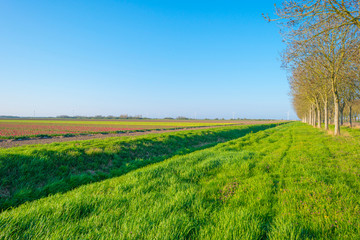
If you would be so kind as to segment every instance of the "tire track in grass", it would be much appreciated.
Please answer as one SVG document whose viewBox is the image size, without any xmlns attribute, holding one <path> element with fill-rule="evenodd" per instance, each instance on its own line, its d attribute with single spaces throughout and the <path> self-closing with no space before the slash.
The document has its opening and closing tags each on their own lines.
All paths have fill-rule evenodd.
<svg viewBox="0 0 360 240">
<path fill-rule="evenodd" d="M 268 172 L 272 182 L 271 193 L 268 206 L 269 206 L 268 214 L 269 215 L 265 216 L 262 236 L 260 236 L 260 239 L 268 239 L 270 238 L 269 234 L 271 233 L 273 221 L 276 216 L 276 207 L 278 203 L 279 183 L 281 182 L 282 187 L 286 185 L 285 178 L 287 170 L 286 166 L 287 166 L 290 160 L 286 159 L 288 154 L 294 143 L 294 136 L 293 129 L 288 127 L 287 130 L 288 133 L 287 138 L 286 146 L 280 155 L 278 161 L 272 164 L 278 164 L 278 170 L 273 173 Z"/>
<path fill-rule="evenodd" d="M 282 194 L 289 188 L 296 182 L 297 182 L 299 177 L 302 173 L 297 173 L 294 175 L 293 169 L 297 169 L 295 168 L 298 167 L 299 159 L 297 158 L 294 159 L 294 153 L 299 151 L 300 148 L 303 153 L 304 148 L 302 140 L 301 138 L 302 132 L 300 132 L 298 128 L 292 128 L 288 130 L 289 136 L 286 147 L 279 160 L 279 164 L 278 173 L 273 180 L 275 181 L 276 185 L 276 191 L 274 191 L 273 199 L 271 207 L 273 208 L 274 213 L 271 219 L 270 227 L 263 238 L 264 239 L 279 239 L 276 237 L 274 238 L 274 232 L 280 231 L 278 229 L 278 223 L 283 214 L 282 208 L 284 207 L 284 200 Z M 294 239 L 292 235 L 291 239 Z M 287 239 L 286 237 L 283 239 Z"/>
<path fill-rule="evenodd" d="M 241 236 L 245 239 L 252 239 L 253 237 L 257 239 L 267 239 L 267 233 L 271 228 L 272 217 L 274 216 L 274 206 L 277 200 L 273 196 L 277 194 L 277 189 L 274 189 L 274 179 L 273 172 L 277 173 L 278 166 L 289 150 L 292 144 L 287 140 L 289 137 L 288 131 L 290 126 L 284 126 L 279 128 L 271 129 L 261 133 L 257 133 L 252 139 L 248 135 L 248 139 L 251 143 L 245 146 L 241 144 L 240 140 L 244 140 L 244 138 L 238 140 L 231 144 L 232 147 L 218 145 L 220 150 L 228 150 L 228 154 L 239 160 L 239 162 L 235 162 L 231 161 L 231 167 L 225 168 L 216 175 L 209 178 L 203 179 L 203 181 L 210 184 L 215 187 L 215 183 L 222 179 L 220 186 L 220 198 L 224 203 L 221 210 L 215 211 L 216 218 L 212 222 L 211 226 L 221 232 L 226 230 L 225 236 L 214 236 L 219 238 L 234 239 L 240 236 L 235 234 L 242 231 L 239 227 L 246 229 L 253 232 L 251 235 Z M 236 225 L 232 227 L 233 233 L 224 225 L 232 225 L 238 221 L 248 221 L 251 226 Z M 229 208 L 233 205 L 236 205 L 238 210 L 235 212 Z M 224 221 L 228 224 L 218 224 Z M 212 232 L 207 232 L 207 235 L 212 235 Z M 236 142 L 239 148 L 235 149 Z M 266 137 L 260 137 L 261 134 Z M 240 169 L 237 171 L 233 169 Z"/>
<path fill-rule="evenodd" d="M 292 130 L 293 139 L 292 148 L 289 149 L 284 159 L 282 167 L 281 176 L 283 179 L 283 184 L 281 184 L 281 191 L 278 191 L 278 200 L 277 209 L 278 213 L 274 220 L 272 231 L 269 232 L 268 239 L 279 239 L 279 234 L 282 239 L 307 239 L 315 234 L 311 229 L 305 228 L 298 230 L 300 228 L 299 223 L 302 219 L 297 216 L 293 209 L 297 209 L 302 208 L 304 203 L 302 197 L 303 191 L 305 191 L 307 180 L 311 184 L 318 181 L 317 180 L 326 169 L 326 164 L 325 157 L 321 155 L 331 156 L 327 152 L 328 147 L 325 146 L 328 139 L 324 139 L 322 133 L 311 127 L 304 125 Z"/>
<path fill-rule="evenodd" d="M 207 223 L 201 227 L 200 231 L 193 235 L 192 239 L 203 238 L 208 238 L 204 236 L 213 236 L 213 239 L 250 239 L 254 238 L 259 239 L 263 232 L 262 225 L 264 225 L 264 218 L 270 214 L 266 208 L 269 193 L 271 192 L 271 184 L 269 184 L 269 178 L 263 161 L 269 153 L 278 152 L 277 156 L 282 156 L 283 151 L 277 142 L 283 137 L 284 126 L 271 129 L 241 138 L 227 143 L 218 145 L 214 150 L 223 156 L 215 161 L 222 162 L 214 174 L 210 174 L 201 180 L 199 187 L 199 191 L 206 192 L 206 198 L 202 200 L 212 204 L 221 202 L 219 207 L 212 210 L 209 214 Z M 199 171 L 196 167 L 192 166 L 191 167 L 195 173 Z M 237 210 L 230 210 L 235 205 Z M 212 161 L 207 157 L 205 161 Z M 246 228 L 249 233 L 244 233 Z M 265 200 L 265 206 L 261 206 Z M 216 232 L 222 232 L 221 236 Z M 227 226 L 232 225 L 232 227 Z"/>
</svg>

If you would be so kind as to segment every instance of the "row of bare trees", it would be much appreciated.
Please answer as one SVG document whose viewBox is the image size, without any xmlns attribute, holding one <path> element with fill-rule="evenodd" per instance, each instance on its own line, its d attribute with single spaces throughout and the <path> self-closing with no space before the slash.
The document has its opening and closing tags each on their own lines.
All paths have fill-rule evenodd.
<svg viewBox="0 0 360 240">
<path fill-rule="evenodd" d="M 352 120 L 359 115 L 354 109 L 359 105 L 360 67 L 360 37 L 359 33 L 360 27 L 360 0 L 290 0 L 285 2 L 276 12 L 279 17 L 283 39 L 286 44 L 286 49 L 282 55 L 284 67 L 289 70 L 289 80 L 294 107 L 299 118 L 303 121 L 320 128 L 323 122 L 327 131 L 329 127 L 329 121 L 333 122 L 335 126 L 334 135 L 340 135 L 340 127 L 345 117 L 352 125 Z M 348 118 L 343 114 L 348 113 Z"/>
</svg>

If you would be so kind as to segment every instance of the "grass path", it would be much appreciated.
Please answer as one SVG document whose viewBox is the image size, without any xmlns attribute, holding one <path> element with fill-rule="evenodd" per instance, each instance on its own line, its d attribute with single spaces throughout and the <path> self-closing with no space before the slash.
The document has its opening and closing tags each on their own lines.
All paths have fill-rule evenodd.
<svg viewBox="0 0 360 240">
<path fill-rule="evenodd" d="M 170 159 L 129 173 L 123 176 L 84 186 L 64 194 L 58 194 L 26 204 L 0 214 L 0 238 L 7 239 L 179 239 L 357 239 L 360 235 L 360 162 L 358 157 L 360 153 L 359 140 L 349 137 L 332 137 L 323 132 L 301 123 L 291 123 L 256 133 L 203 150 Z"/>
</svg>

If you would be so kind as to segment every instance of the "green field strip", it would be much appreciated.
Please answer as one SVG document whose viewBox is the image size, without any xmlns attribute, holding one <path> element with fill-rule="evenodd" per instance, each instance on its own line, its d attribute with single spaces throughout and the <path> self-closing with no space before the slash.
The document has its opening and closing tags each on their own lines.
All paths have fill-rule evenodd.
<svg viewBox="0 0 360 240">
<path fill-rule="evenodd" d="M 301 123 L 291 123 L 244 136 L 244 137 L 188 154 L 171 158 L 165 161 L 130 172 L 122 176 L 83 186 L 64 194 L 58 194 L 29 203 L 24 204 L 14 209 L 5 211 L 0 214 L 0 239 L 22 239 L 26 238 L 47 239 L 233 239 L 357 239 L 360 234 L 360 211 L 359 186 L 360 163 L 357 157 L 360 151 L 359 144 L 350 138 L 329 136 L 324 132 Z"/>
<path fill-rule="evenodd" d="M 217 144 L 241 137 L 252 132 L 256 132 L 277 126 L 277 124 L 269 124 L 265 125 L 255 125 L 184 131 L 174 133 L 154 134 L 135 137 L 128 137 L 101 139 L 60 143 L 54 143 L 46 145 L 34 145 L 0 150 L 0 209 L 17 206 L 27 201 L 32 201 L 51 194 L 68 191 L 82 185 L 122 175 L 138 168 L 161 161 L 175 155 L 181 155 L 201 149 L 207 148 Z"/>
<path fill-rule="evenodd" d="M 359 178 L 354 177 L 353 173 L 347 172 L 349 163 L 352 163 L 352 171 L 359 172 L 359 162 L 356 160 L 359 153 L 359 148 L 352 146 L 346 138 L 329 136 L 325 133 L 318 131 L 318 134 L 307 138 L 298 134 L 296 136 L 301 142 L 288 155 L 291 165 L 287 165 L 287 169 L 293 169 L 285 177 L 286 183 L 283 187 L 279 198 L 278 213 L 271 235 L 274 239 L 280 236 L 284 239 L 356 239 L 359 235 L 359 225 L 355 224 L 359 219 L 359 215 L 357 211 L 359 207 L 358 190 Z M 352 150 L 346 153 L 347 157 L 344 158 L 345 149 Z"/>
</svg>

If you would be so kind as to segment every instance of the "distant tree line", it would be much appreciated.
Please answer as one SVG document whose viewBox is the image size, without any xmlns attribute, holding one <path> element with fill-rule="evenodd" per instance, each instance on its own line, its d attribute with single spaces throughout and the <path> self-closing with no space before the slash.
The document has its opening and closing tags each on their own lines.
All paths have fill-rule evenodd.
<svg viewBox="0 0 360 240">
<path fill-rule="evenodd" d="M 298 116 L 303 121 L 319 128 L 323 125 L 325 129 L 329 130 L 329 123 L 335 123 L 334 135 L 340 135 L 340 125 L 347 120 L 351 127 L 353 120 L 359 120 L 360 110 L 360 47 L 359 0 L 289 0 L 283 2 L 282 6 L 276 9 L 278 19 L 267 19 L 271 20 L 278 20 L 281 26 L 281 32 L 286 48 L 282 55 L 283 66 L 289 71 L 288 79 L 290 84 L 293 105 Z"/>
</svg>

